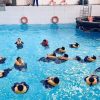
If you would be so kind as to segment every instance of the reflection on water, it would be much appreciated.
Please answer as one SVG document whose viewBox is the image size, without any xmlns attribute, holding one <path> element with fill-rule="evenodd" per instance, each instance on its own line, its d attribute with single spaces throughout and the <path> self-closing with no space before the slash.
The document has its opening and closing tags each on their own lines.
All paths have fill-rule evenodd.
<svg viewBox="0 0 100 100">
<path fill-rule="evenodd" d="M 20 26 L 21 30 L 26 31 L 28 30 L 28 25 L 26 24 L 21 24 Z"/>
</svg>

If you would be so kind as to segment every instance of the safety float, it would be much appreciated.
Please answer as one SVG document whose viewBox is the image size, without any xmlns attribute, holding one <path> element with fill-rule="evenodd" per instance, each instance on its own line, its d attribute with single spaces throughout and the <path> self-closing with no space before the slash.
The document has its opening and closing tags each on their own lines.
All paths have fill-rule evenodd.
<svg viewBox="0 0 100 100">
<path fill-rule="evenodd" d="M 27 24 L 28 22 L 28 18 L 24 16 L 23 17 L 22 16 L 20 20 L 22 24 Z"/>
<path fill-rule="evenodd" d="M 51 21 L 53 24 L 57 24 L 59 22 L 59 18 L 57 16 L 53 16 L 51 19 Z"/>
</svg>

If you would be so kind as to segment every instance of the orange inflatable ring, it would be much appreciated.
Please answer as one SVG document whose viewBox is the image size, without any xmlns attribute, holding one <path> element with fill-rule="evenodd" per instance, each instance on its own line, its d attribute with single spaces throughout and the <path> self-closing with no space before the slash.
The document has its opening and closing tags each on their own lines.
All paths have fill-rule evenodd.
<svg viewBox="0 0 100 100">
<path fill-rule="evenodd" d="M 22 17 L 21 20 L 22 25 L 23 24 L 27 24 L 28 22 L 28 18 L 26 17 Z"/>
<path fill-rule="evenodd" d="M 53 16 L 51 19 L 51 21 L 53 24 L 57 24 L 59 22 L 59 18 L 57 16 Z"/>
</svg>

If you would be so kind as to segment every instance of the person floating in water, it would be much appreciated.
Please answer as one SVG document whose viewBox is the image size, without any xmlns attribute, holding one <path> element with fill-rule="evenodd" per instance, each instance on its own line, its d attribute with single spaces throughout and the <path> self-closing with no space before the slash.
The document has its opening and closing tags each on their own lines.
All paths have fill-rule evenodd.
<svg viewBox="0 0 100 100">
<path fill-rule="evenodd" d="M 68 60 L 69 60 L 68 55 L 69 54 L 65 54 L 62 56 L 58 56 L 57 58 L 56 53 L 52 53 L 54 54 L 48 54 L 47 57 L 42 57 L 37 61 L 49 62 L 53 61 L 57 64 L 63 63 L 64 62 Z M 71 60 L 71 59 L 70 58 L 70 60 Z"/>
<path fill-rule="evenodd" d="M 96 56 L 93 55 L 92 57 L 87 56 L 84 58 L 84 62 L 94 62 L 96 60 Z"/>
<path fill-rule="evenodd" d="M 58 85 L 60 80 L 59 79 L 58 77 L 49 77 L 46 79 L 41 81 L 41 82 L 45 88 L 52 88 Z"/>
<path fill-rule="evenodd" d="M 59 60 L 67 61 L 68 59 L 68 54 L 64 54 L 63 56 L 57 57 Z"/>
<path fill-rule="evenodd" d="M 91 75 L 86 77 L 85 76 L 84 81 L 90 86 L 91 86 L 95 85 L 99 83 L 99 77 L 96 75 Z"/>
<path fill-rule="evenodd" d="M 64 54 L 63 56 L 58 56 L 56 60 L 55 61 L 56 64 L 60 64 L 68 60 L 72 60 L 70 59 L 72 58 L 69 59 L 68 54 Z"/>
<path fill-rule="evenodd" d="M 58 48 L 53 52 L 57 53 L 62 54 L 66 52 L 65 47 L 60 47 L 62 48 Z"/>
<path fill-rule="evenodd" d="M 53 54 L 47 54 L 47 56 L 46 57 L 42 57 L 37 61 L 49 62 L 54 61 L 57 57 L 56 58 L 56 53 L 51 53 Z"/>
<path fill-rule="evenodd" d="M 38 0 L 33 0 L 33 6 L 35 6 L 35 2 L 38 7 Z"/>
<path fill-rule="evenodd" d="M 86 56 L 83 60 L 80 56 L 76 56 L 76 57 L 72 59 L 75 60 L 76 60 L 83 63 L 86 62 L 86 63 L 89 62 L 94 62 L 96 60 L 96 56 L 93 55 L 92 57 Z"/>
<path fill-rule="evenodd" d="M 51 53 L 53 54 L 47 54 L 47 57 L 45 58 L 49 59 L 54 60 L 58 57 L 56 57 L 56 53 Z"/>
<path fill-rule="evenodd" d="M 21 39 L 22 38 L 18 38 L 15 44 L 16 44 L 18 49 L 22 49 L 23 48 L 23 44 L 24 44 Z"/>
<path fill-rule="evenodd" d="M 73 44 L 69 44 L 70 47 L 73 48 L 78 48 L 79 46 L 79 44 L 77 42 Z"/>
<path fill-rule="evenodd" d="M 49 47 L 48 40 L 44 39 L 41 44 L 41 45 L 45 47 Z"/>
<path fill-rule="evenodd" d="M 17 94 L 22 94 L 26 93 L 29 89 L 29 85 L 26 84 L 26 82 L 22 82 L 20 83 L 13 83 L 15 84 L 11 87 L 13 92 L 15 92 Z"/>
<path fill-rule="evenodd" d="M 5 69 L 1 71 L 0 72 L 0 78 L 6 77 L 9 73 L 11 70 L 12 72 L 12 68 L 9 68 Z"/>
<path fill-rule="evenodd" d="M 21 57 L 17 57 L 16 61 L 14 65 L 15 69 L 20 70 L 18 71 L 26 70 L 27 69 L 27 65 L 23 60 Z"/>
<path fill-rule="evenodd" d="M 5 57 L 1 57 L 0 55 L 0 64 L 6 63 L 5 62 L 6 58 Z"/>
</svg>

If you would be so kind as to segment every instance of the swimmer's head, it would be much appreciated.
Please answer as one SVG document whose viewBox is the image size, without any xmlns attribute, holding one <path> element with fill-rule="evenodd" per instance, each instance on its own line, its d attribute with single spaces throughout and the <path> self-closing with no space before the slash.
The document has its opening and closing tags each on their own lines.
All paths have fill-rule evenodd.
<svg viewBox="0 0 100 100">
<path fill-rule="evenodd" d="M 60 78 L 56 77 L 55 76 L 54 81 L 56 84 L 59 84 L 59 79 Z"/>
<path fill-rule="evenodd" d="M 77 61 L 81 61 L 81 57 L 77 56 L 75 58 Z"/>
<path fill-rule="evenodd" d="M 79 46 L 79 45 L 76 41 L 75 46 Z"/>
<path fill-rule="evenodd" d="M 65 50 L 65 47 L 60 48 L 63 50 Z"/>
<path fill-rule="evenodd" d="M 93 58 L 95 60 L 96 60 L 96 56 L 93 55 L 92 59 Z"/>
<path fill-rule="evenodd" d="M 19 91 L 23 91 L 23 85 L 18 85 L 18 89 Z"/>
<path fill-rule="evenodd" d="M 18 40 L 21 40 L 21 38 L 18 38 Z"/>
<path fill-rule="evenodd" d="M 43 42 L 46 42 L 48 40 L 44 39 Z"/>
<path fill-rule="evenodd" d="M 91 76 L 89 79 L 89 80 L 91 83 L 94 82 L 94 78 Z"/>
<path fill-rule="evenodd" d="M 64 54 L 64 57 L 68 57 L 68 54 Z"/>
<path fill-rule="evenodd" d="M 21 59 L 21 57 L 17 57 L 17 59 L 15 60 L 20 61 Z"/>
</svg>

